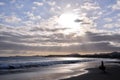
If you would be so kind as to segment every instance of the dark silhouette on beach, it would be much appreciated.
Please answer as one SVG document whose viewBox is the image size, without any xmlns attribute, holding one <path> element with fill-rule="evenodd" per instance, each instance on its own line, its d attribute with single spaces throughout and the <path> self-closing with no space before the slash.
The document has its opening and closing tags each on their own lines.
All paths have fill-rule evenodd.
<svg viewBox="0 0 120 80">
<path fill-rule="evenodd" d="M 106 70 L 105 72 L 106 66 L 105 68 L 104 63 L 105 62 L 101 61 L 101 66 L 100 64 L 99 69 L 103 71 L 105 74 Z"/>
</svg>

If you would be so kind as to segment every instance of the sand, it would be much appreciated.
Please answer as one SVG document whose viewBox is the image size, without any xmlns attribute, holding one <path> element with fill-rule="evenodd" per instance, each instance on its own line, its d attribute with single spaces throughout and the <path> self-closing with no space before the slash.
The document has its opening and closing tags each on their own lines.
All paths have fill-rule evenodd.
<svg viewBox="0 0 120 80">
<path fill-rule="evenodd" d="M 99 68 L 86 69 L 89 71 L 89 72 L 85 74 L 79 76 L 73 77 L 66 79 L 61 79 L 64 80 L 120 80 L 120 66 L 118 65 L 109 65 L 107 66 L 106 67 L 106 73 L 105 73 L 100 70 L 99 69 Z"/>
</svg>

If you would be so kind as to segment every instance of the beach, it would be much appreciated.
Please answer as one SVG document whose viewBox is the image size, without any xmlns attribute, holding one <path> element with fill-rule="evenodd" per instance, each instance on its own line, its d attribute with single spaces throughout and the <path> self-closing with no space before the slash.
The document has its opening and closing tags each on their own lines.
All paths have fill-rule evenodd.
<svg viewBox="0 0 120 80">
<path fill-rule="evenodd" d="M 88 73 L 81 75 L 69 78 L 65 79 L 61 79 L 64 80 L 120 80 L 120 65 L 118 64 L 112 64 L 110 65 L 106 65 L 106 73 L 105 73 L 100 70 L 99 69 L 98 67 L 89 69 L 87 69 L 88 71 Z"/>
<path fill-rule="evenodd" d="M 6 58 L 2 59 L 1 57 L 0 68 L 0 79 L 3 80 L 118 80 L 120 79 L 119 75 L 120 73 L 119 60 L 117 59 L 93 58 L 84 58 L 66 57 L 49 57 L 45 58 L 37 57 L 13 57 L 15 58 L 8 57 L 10 58 Z M 101 63 L 102 59 L 104 62 L 105 67 L 106 65 L 106 73 L 104 73 L 98 68 Z"/>
</svg>

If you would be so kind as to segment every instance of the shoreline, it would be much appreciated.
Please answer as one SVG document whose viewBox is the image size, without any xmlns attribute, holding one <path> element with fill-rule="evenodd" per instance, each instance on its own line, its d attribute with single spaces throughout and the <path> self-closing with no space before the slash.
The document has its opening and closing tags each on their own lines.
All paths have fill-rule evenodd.
<svg viewBox="0 0 120 80">
<path fill-rule="evenodd" d="M 0 78 L 3 80 L 32 80 L 32 79 L 36 80 L 119 80 L 120 78 L 116 77 L 119 79 L 108 79 L 106 78 L 104 79 L 104 74 L 100 71 L 98 67 L 100 65 L 100 61 L 102 60 L 100 60 L 93 61 L 73 64 L 65 64 L 55 65 L 47 67 L 37 68 L 26 69 L 24 70 L 26 71 L 22 70 L 13 71 L 11 69 L 9 74 L 6 74 L 0 75 Z M 114 63 L 117 61 L 112 62 L 110 61 L 112 60 L 107 60 L 105 61 L 109 61 L 111 62 L 105 62 L 105 66 L 107 67 L 107 71 L 108 73 L 105 74 L 105 75 L 111 73 L 109 74 L 113 73 L 112 76 L 114 73 L 115 72 L 118 72 L 115 74 L 120 74 L 120 63 L 118 67 L 118 63 Z M 101 76 L 101 78 L 99 79 L 96 79 L 95 75 L 98 78 Z M 110 71 L 112 70 L 113 72 L 109 72 Z M 117 70 L 117 71 L 114 70 L 118 69 Z"/>
<path fill-rule="evenodd" d="M 63 79 L 59 79 L 62 80 L 120 80 L 120 74 L 119 76 L 120 72 L 120 65 L 116 65 L 118 64 L 114 65 L 106 65 L 106 73 L 105 73 L 100 70 L 98 69 L 100 68 L 88 68 L 84 70 L 88 70 L 88 73 L 82 74 L 83 75 L 74 76 L 69 78 Z"/>
</svg>

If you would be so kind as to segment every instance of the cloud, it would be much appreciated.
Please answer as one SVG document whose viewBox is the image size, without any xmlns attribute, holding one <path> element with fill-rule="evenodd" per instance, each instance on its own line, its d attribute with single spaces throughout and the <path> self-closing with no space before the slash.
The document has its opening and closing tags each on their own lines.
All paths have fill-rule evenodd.
<svg viewBox="0 0 120 80">
<path fill-rule="evenodd" d="M 14 15 L 10 16 L 5 16 L 5 17 L 4 21 L 8 23 L 17 23 L 21 21 L 21 18 L 17 17 Z"/>
<path fill-rule="evenodd" d="M 91 42 L 95 42 L 108 41 L 119 42 L 120 37 L 119 39 L 120 35 L 120 34 L 114 34 L 100 33 L 93 33 L 89 32 L 90 33 L 87 33 L 88 38 L 89 36 L 89 40 L 93 41 Z"/>
<path fill-rule="evenodd" d="M 82 22 L 84 20 L 76 19 L 75 22 Z"/>
<path fill-rule="evenodd" d="M 66 7 L 66 8 L 70 8 L 71 6 L 71 4 L 67 4 Z"/>
<path fill-rule="evenodd" d="M 85 2 L 87 3 L 83 3 L 85 4 L 81 6 L 82 9 L 89 10 L 96 10 L 101 8 L 95 3 Z"/>
<path fill-rule="evenodd" d="M 120 0 L 116 0 L 116 5 L 115 3 L 112 7 L 113 10 L 120 10 Z"/>
<path fill-rule="evenodd" d="M 51 6 L 55 6 L 56 4 L 56 2 L 54 1 L 48 1 L 47 3 Z"/>
<path fill-rule="evenodd" d="M 37 9 L 37 7 L 32 7 L 32 9 L 33 11 Z"/>
<path fill-rule="evenodd" d="M 31 12 L 26 12 L 25 14 L 27 15 L 30 20 L 40 20 L 41 18 L 41 16 L 39 15 L 35 15 Z"/>
<path fill-rule="evenodd" d="M 75 22 L 80 23 L 83 25 L 88 25 L 92 23 L 88 21 L 84 22 L 84 20 L 76 19 Z"/>
<path fill-rule="evenodd" d="M 87 32 L 86 34 L 86 38 L 85 37 L 76 35 L 76 33 L 73 33 L 65 35 L 65 34 L 60 32 L 60 29 L 62 32 L 67 29 L 61 28 L 45 28 L 34 26 L 35 27 L 25 28 L 13 28 L 0 26 L 1 27 L 0 36 L 0 49 L 4 52 L 3 50 L 8 50 L 15 51 L 13 50 L 19 51 L 23 50 L 27 52 L 28 51 L 33 51 L 38 52 L 36 51 L 43 52 L 47 51 L 50 52 L 69 52 L 67 53 L 76 52 L 97 52 L 106 51 L 104 52 L 113 51 L 118 51 L 120 50 L 119 45 L 115 45 L 118 43 L 120 43 L 119 41 L 120 35 L 118 34 L 112 34 L 110 35 L 106 33 L 99 33 Z M 87 37 L 89 39 L 86 39 Z M 52 34 L 49 34 L 50 33 Z"/>
<path fill-rule="evenodd" d="M 11 0 L 11 3 L 15 3 L 17 1 L 15 0 Z"/>
<path fill-rule="evenodd" d="M 113 23 L 108 23 L 104 25 L 104 29 L 105 28 L 111 29 L 114 28 L 114 30 L 120 28 L 120 23 L 118 22 L 111 22 Z"/>
<path fill-rule="evenodd" d="M 31 31 L 40 31 L 53 32 L 57 32 L 62 30 L 66 30 L 68 28 L 55 28 L 53 29 L 47 28 L 35 27 L 30 30 Z"/>
<path fill-rule="evenodd" d="M 108 11 L 105 12 L 107 13 L 107 17 L 104 17 L 103 20 L 104 20 L 104 22 L 103 21 L 104 25 L 103 25 L 103 28 L 109 29 L 109 30 L 112 30 L 115 31 L 120 28 L 119 18 L 120 18 L 119 11 L 114 10 L 114 11 L 109 12 L 109 14 L 108 14 Z M 111 16 L 112 14 L 113 16 Z M 111 5 L 112 6 L 112 5 Z M 111 17 L 110 16 L 111 16 Z"/>
<path fill-rule="evenodd" d="M 110 42 L 110 45 L 114 46 L 119 48 L 120 46 L 120 42 Z"/>
<path fill-rule="evenodd" d="M 33 2 L 34 5 L 38 6 L 42 6 L 45 5 L 41 2 Z"/>
<path fill-rule="evenodd" d="M 16 4 L 16 7 L 19 9 L 24 7 L 24 5 L 22 4 Z"/>
<path fill-rule="evenodd" d="M 111 22 L 114 21 L 110 18 L 105 18 L 103 19 L 107 22 Z"/>
<path fill-rule="evenodd" d="M 4 2 L 0 2 L 0 6 L 2 6 L 6 4 Z"/>
</svg>

